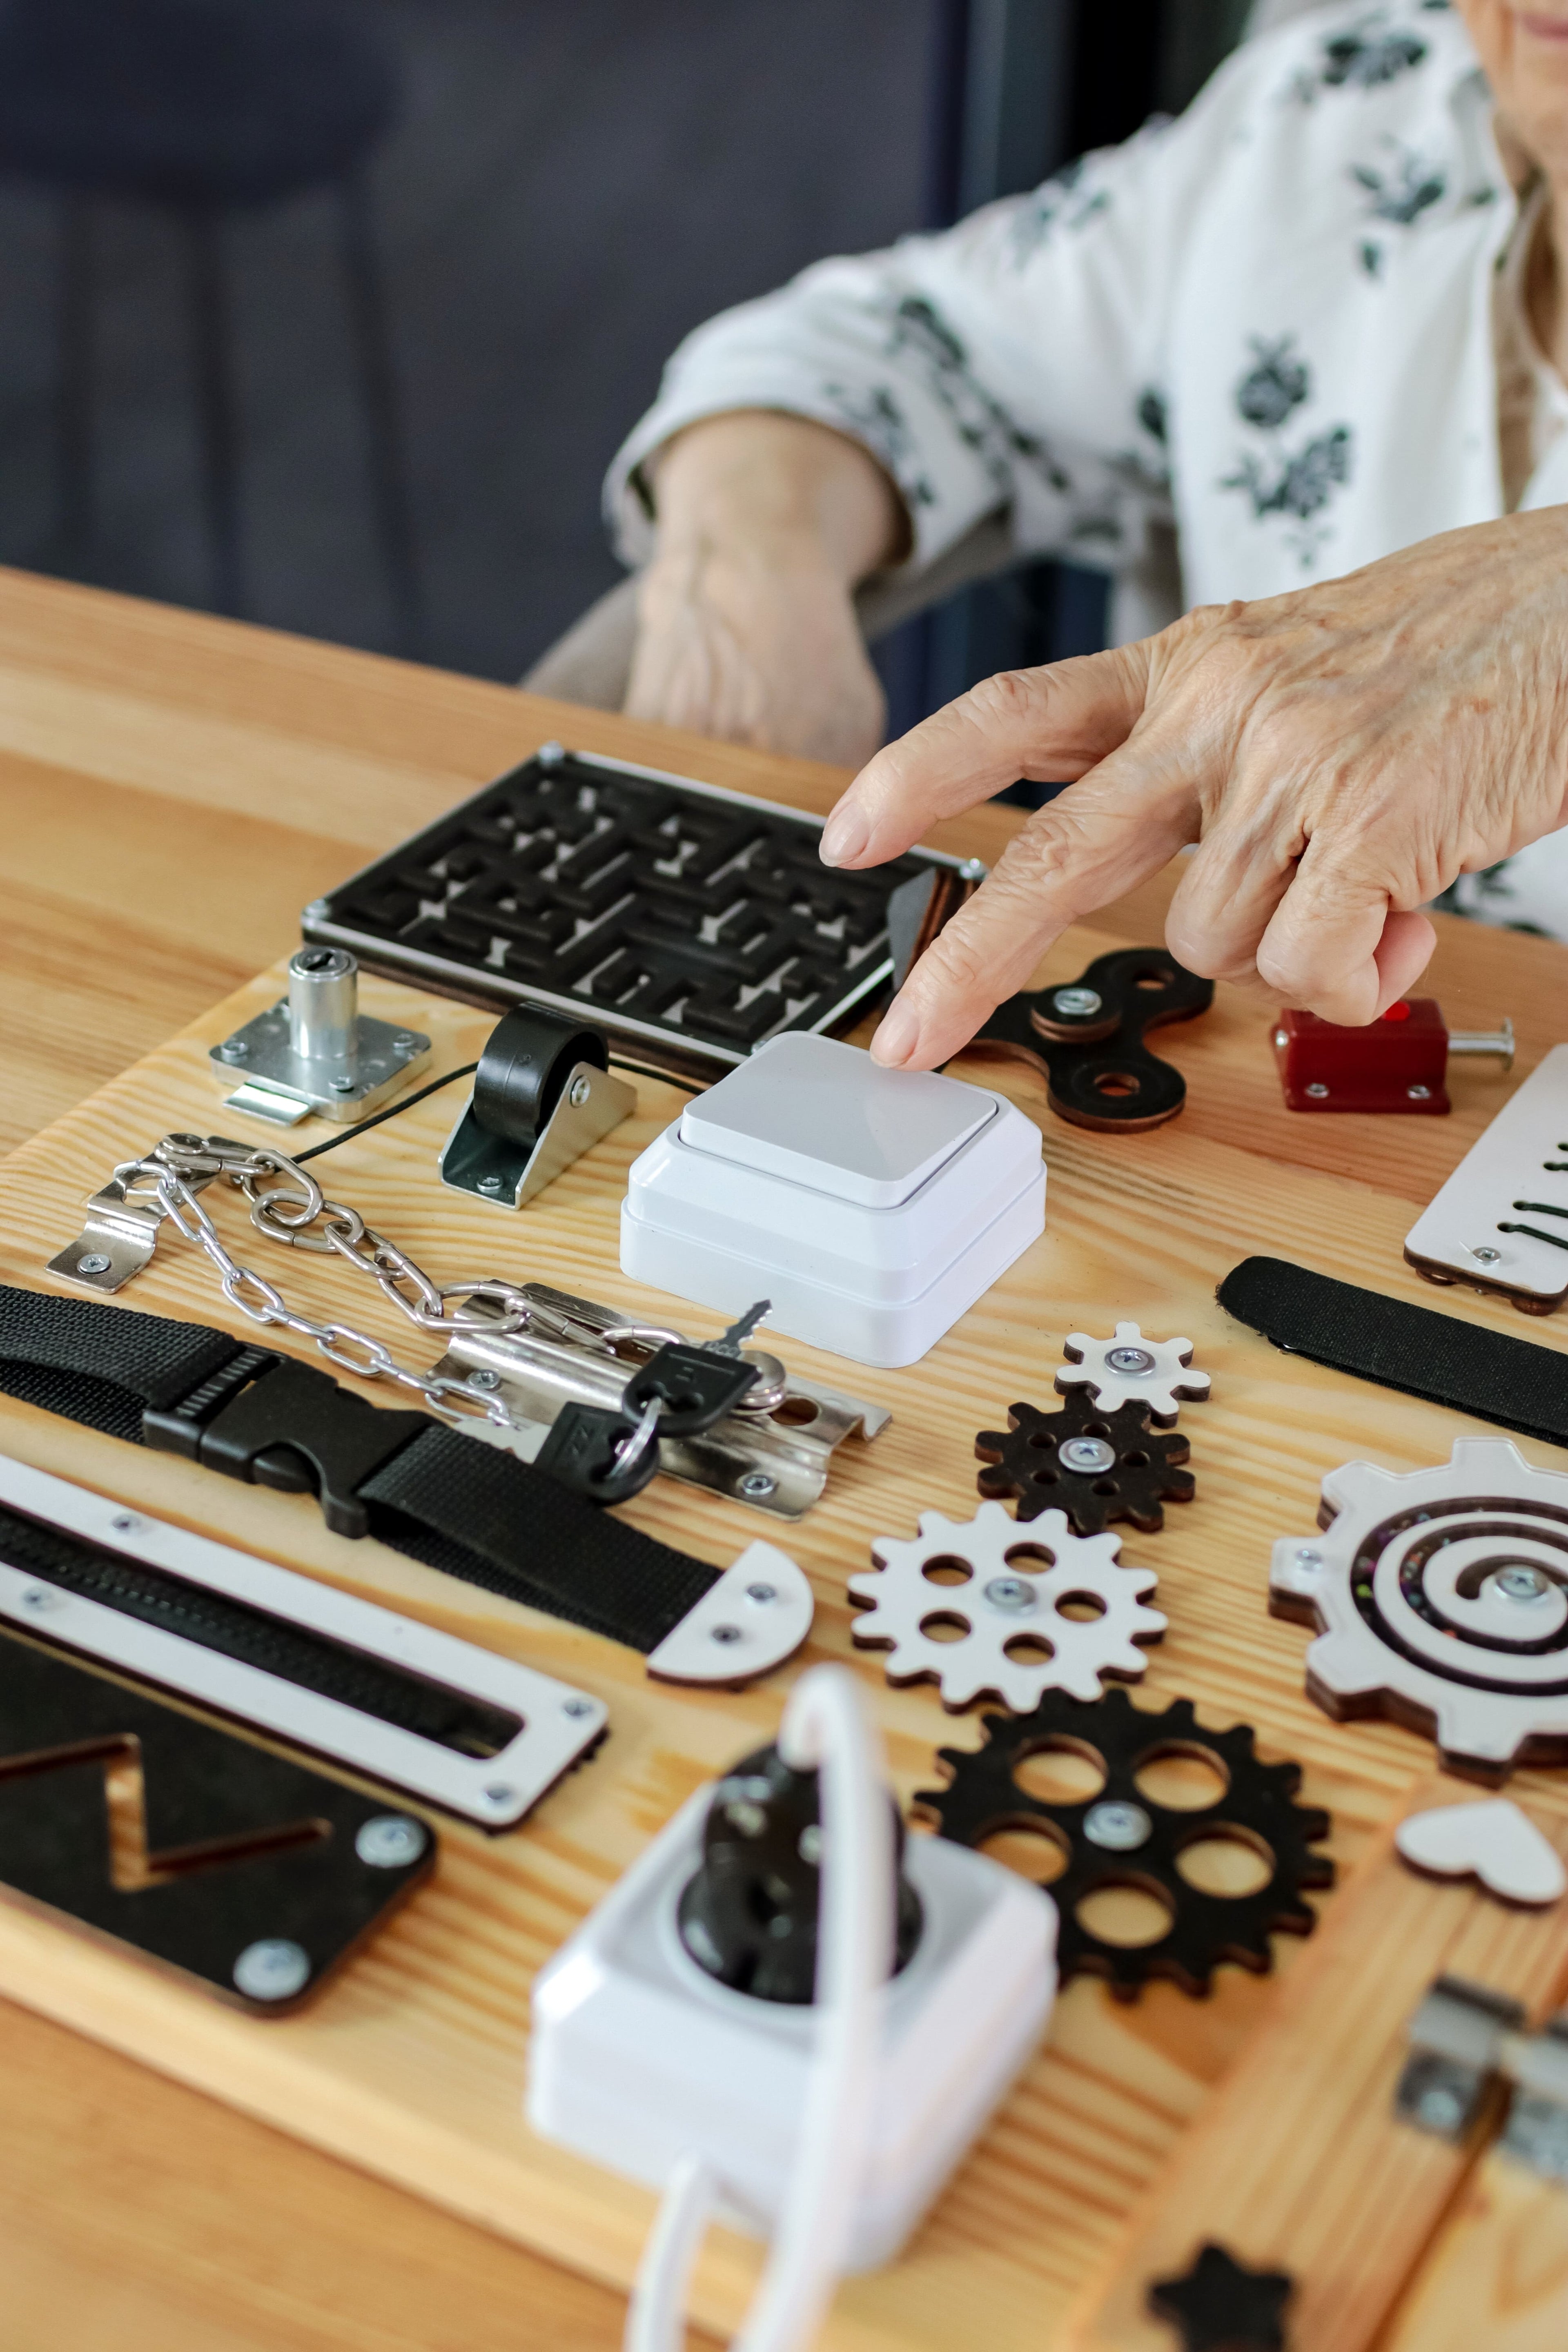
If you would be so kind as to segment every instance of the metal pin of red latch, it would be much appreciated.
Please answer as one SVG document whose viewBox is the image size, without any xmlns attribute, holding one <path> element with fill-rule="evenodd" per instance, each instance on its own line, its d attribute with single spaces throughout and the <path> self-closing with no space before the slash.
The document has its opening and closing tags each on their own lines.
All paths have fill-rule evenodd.
<svg viewBox="0 0 1568 2352">
<path fill-rule="evenodd" d="M 1288 1108 L 1293 1110 L 1445 1115 L 1451 1108 L 1445 1083 L 1449 1055 L 1494 1055 L 1506 1071 L 1511 1068 L 1515 1047 L 1512 1022 L 1504 1018 L 1497 1034 L 1449 1033 L 1436 999 L 1413 999 L 1395 1003 L 1377 1021 L 1360 1028 L 1330 1024 L 1307 1011 L 1286 1011 L 1277 1017 L 1271 1035 Z"/>
</svg>

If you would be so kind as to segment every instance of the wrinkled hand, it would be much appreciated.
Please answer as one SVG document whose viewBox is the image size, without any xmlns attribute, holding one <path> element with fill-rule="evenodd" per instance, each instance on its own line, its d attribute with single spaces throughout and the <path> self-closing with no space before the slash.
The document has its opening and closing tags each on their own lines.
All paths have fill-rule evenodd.
<svg viewBox="0 0 1568 2352">
<path fill-rule="evenodd" d="M 1112 652 L 988 680 L 875 757 L 839 803 L 823 837 L 826 862 L 868 867 L 903 852 L 932 824 L 984 800 L 1016 778 L 1079 781 L 1025 824 L 982 887 L 921 958 L 878 1032 L 872 1052 L 889 1065 L 932 1067 L 958 1051 L 999 1001 L 1026 984 L 1039 958 L 1067 926 L 1130 889 L 1195 840 L 1168 916 L 1170 951 L 1201 975 L 1262 982 L 1278 998 L 1341 1024 L 1365 1024 L 1409 989 L 1429 959 L 1436 935 L 1419 909 L 1463 872 L 1481 869 L 1568 821 L 1568 509 L 1559 508 L 1446 533 L 1344 577 L 1267 601 L 1198 610 L 1155 637 Z"/>
<path fill-rule="evenodd" d="M 886 700 L 864 648 L 849 589 L 837 571 L 805 547 L 760 541 L 742 548 L 698 544 L 656 557 L 640 583 L 638 633 L 625 709 L 628 714 L 769 751 L 858 766 L 883 740 Z"/>
</svg>

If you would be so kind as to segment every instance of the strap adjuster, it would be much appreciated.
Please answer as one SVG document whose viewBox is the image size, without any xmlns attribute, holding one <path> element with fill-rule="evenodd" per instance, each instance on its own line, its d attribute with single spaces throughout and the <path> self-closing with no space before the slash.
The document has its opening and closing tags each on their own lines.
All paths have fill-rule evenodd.
<svg viewBox="0 0 1568 2352">
<path fill-rule="evenodd" d="M 147 1408 L 142 1418 L 142 1442 L 152 1449 L 175 1453 L 232 1478 L 283 1492 L 317 1494 L 328 1529 L 353 1539 L 368 1533 L 367 1510 L 355 1490 L 395 1454 L 434 1424 L 427 1415 L 413 1411 L 383 1411 L 342 1387 L 328 1374 L 296 1360 L 247 1349 L 190 1396 L 168 1409 Z"/>
</svg>

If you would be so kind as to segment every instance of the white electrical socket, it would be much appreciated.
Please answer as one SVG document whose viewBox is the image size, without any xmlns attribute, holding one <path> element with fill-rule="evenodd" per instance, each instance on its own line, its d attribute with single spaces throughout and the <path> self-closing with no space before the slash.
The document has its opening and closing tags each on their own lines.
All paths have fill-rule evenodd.
<svg viewBox="0 0 1568 2352">
<path fill-rule="evenodd" d="M 653 2188 L 663 2188 L 680 2156 L 699 2156 L 719 2181 L 722 2214 L 755 2234 L 772 2233 L 787 2184 L 816 2029 L 816 2008 L 767 2001 L 721 1985 L 690 1958 L 678 1932 L 679 1896 L 699 1868 L 711 1786 L 698 1791 L 543 1970 L 535 1984 L 527 2114 L 540 2134 Z M 988 1858 L 937 1836 L 913 1835 L 905 1845 L 904 1867 L 922 1903 L 922 1930 L 914 1954 L 884 1991 L 879 2079 L 864 2179 L 845 2266 L 865 2271 L 892 2259 L 1033 2051 L 1051 2012 L 1056 1989 L 1057 1908 L 1048 1895 Z"/>
</svg>

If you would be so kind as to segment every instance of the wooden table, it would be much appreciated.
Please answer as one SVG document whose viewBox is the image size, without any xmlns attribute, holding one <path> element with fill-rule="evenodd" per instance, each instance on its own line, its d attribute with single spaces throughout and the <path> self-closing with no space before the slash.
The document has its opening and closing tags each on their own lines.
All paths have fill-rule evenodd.
<svg viewBox="0 0 1568 2352">
<path fill-rule="evenodd" d="M 16 1144 L 292 946 L 300 905 L 549 736 L 825 809 L 841 782 L 835 771 L 748 753 L 442 675 L 12 575 L 0 583 L 0 846 L 5 870 L 3 1135 Z M 446 2346 L 458 2277 L 464 2342 L 614 2345 L 620 2336 L 617 2296 L 16 2009 L 0 2021 L 0 2348 L 135 2346 Z M 1245 1247 L 1268 1246 L 1384 1288 L 1423 1296 L 1398 1263 L 1397 1235 L 1504 1096 L 1501 1085 L 1462 1071 L 1462 1108 L 1450 1121 L 1292 1119 L 1279 1107 L 1255 1007 L 1223 995 L 1215 1014 L 1172 1044 L 1194 1088 L 1183 1121 L 1115 1159 L 1050 1125 L 1054 1232 L 1080 1221 L 1067 1296 L 1157 1307 L 1201 1297 Z M 1445 1454 L 1456 1418 L 1291 1364 L 1260 1382 L 1252 1361 L 1243 1411 L 1215 1441 L 1191 1413 L 1201 1501 L 1150 1550 L 1173 1623 L 1148 1677 L 1152 1699 L 1188 1690 L 1212 1721 L 1258 1720 L 1268 1748 L 1304 1759 L 1310 1794 L 1334 1809 L 1337 1856 L 1352 1862 L 1380 1813 L 1430 1768 L 1430 1749 L 1390 1726 L 1331 1727 L 1300 1692 L 1300 1633 L 1261 1618 L 1257 1592 L 1269 1534 L 1306 1524 L 1318 1475 L 1358 1449 L 1402 1468 Z M 1273 1984 L 1227 1972 L 1206 2007 L 1157 1987 L 1133 2011 L 1111 2011 L 1096 1987 L 1078 1984 L 1064 2000 L 1045 2095 L 1080 2123 L 1081 2158 L 1052 2184 L 1038 2275 L 1042 2335 L 1273 2000 Z M 1560 1033 L 1568 950 L 1447 924 L 1434 982 L 1456 1026 L 1515 1016 L 1525 1069 Z M 955 2195 L 944 2229 L 984 2236 L 1013 2164 L 1033 2154 L 1026 2116 Z M 1111 940 L 1157 937 L 1166 886 L 1155 884 L 1062 946 L 1050 969 L 1060 978 Z M 1017 1390 L 1046 1392 L 1057 1343 L 1016 1324 L 1021 1360 L 1013 1388 L 989 1373 L 992 1412 Z M 942 846 L 993 857 L 1016 816 L 986 809 L 932 835 Z M 921 1778 L 933 1737 L 974 1737 L 931 1716 L 931 1694 L 898 1763 L 901 1781 Z M 1449 1293 L 1444 1303 L 1474 1321 L 1520 1328 L 1501 1306 Z M 955 1510 L 969 1475 L 948 1465 L 929 1498 Z M 891 1377 L 911 1425 L 921 1381 Z M 7 1268 L 27 1280 L 31 1244 L 7 1251 Z M 1045 1320 L 1073 1328 L 1054 1298 Z"/>
</svg>

